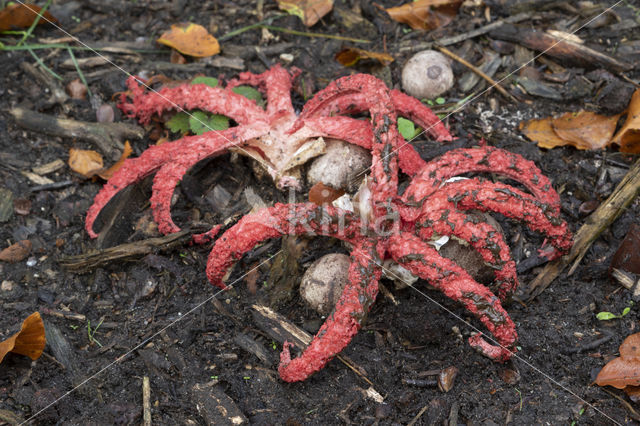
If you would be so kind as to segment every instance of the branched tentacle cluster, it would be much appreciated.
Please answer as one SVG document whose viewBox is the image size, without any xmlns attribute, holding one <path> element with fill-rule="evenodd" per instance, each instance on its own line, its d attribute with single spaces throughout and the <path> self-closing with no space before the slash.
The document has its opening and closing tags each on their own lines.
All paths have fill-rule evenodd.
<svg viewBox="0 0 640 426">
<path fill-rule="evenodd" d="M 398 91 L 390 90 L 379 80 L 369 75 L 355 75 L 335 80 L 307 103 L 298 117 L 294 112 L 290 96 L 293 75 L 277 65 L 263 74 L 242 73 L 224 89 L 186 84 L 152 93 L 146 92 L 133 80 L 128 81 L 132 102 L 122 102 L 122 110 L 143 122 L 178 105 L 186 109 L 197 108 L 231 117 L 239 125 L 222 132 L 213 131 L 150 148 L 138 158 L 127 161 L 98 194 L 87 215 L 86 230 L 94 237 L 93 224 L 100 211 L 119 190 L 155 172 L 151 205 L 161 233 L 178 231 L 170 216 L 171 194 L 182 176 L 198 161 L 234 148 L 259 151 L 277 186 L 299 186 L 300 182 L 283 167 L 308 140 L 319 137 L 337 138 L 372 150 L 372 163 L 369 187 L 371 194 L 371 212 L 365 218 L 330 206 L 319 206 L 310 203 L 279 204 L 245 216 L 216 239 L 207 263 L 207 277 L 215 285 L 224 288 L 223 278 L 234 262 L 262 241 L 286 235 L 323 235 L 337 238 L 352 245 L 349 280 L 333 312 L 301 355 L 292 359 L 289 343 L 285 342 L 279 368 L 280 377 L 287 382 L 303 380 L 320 369 L 347 345 L 357 332 L 377 295 L 383 260 L 391 258 L 414 274 L 428 281 L 448 297 L 459 302 L 483 324 L 494 337 L 494 345 L 478 334 L 471 337 L 468 342 L 480 352 L 497 361 L 507 361 L 515 349 L 517 335 L 514 324 L 501 304 L 516 289 L 518 282 L 514 262 L 502 234 L 472 211 L 496 212 L 523 222 L 531 229 L 543 233 L 554 248 L 548 256 L 553 259 L 571 248 L 571 236 L 566 224 L 560 217 L 560 201 L 549 181 L 534 164 L 515 154 L 489 147 L 453 150 L 429 162 L 423 161 L 410 144 L 405 143 L 397 129 L 397 116 L 407 117 L 423 128 L 435 140 L 445 142 L 453 139 L 444 125 L 423 103 Z M 454 236 L 469 243 L 495 271 L 497 294 L 477 282 L 452 260 L 443 257 L 429 242 L 434 234 Z M 266 111 L 229 89 L 240 84 L 257 86 L 267 97 Z M 520 183 L 529 193 L 504 183 L 487 181 L 479 178 L 451 179 L 471 172 L 490 172 Z M 412 179 L 402 196 L 398 195 L 398 173 L 400 169 Z M 203 242 L 214 238 L 221 227 L 217 226 L 208 233 L 196 237 L 196 241 Z M 358 120 L 347 115 L 368 112 L 371 121 Z"/>
</svg>

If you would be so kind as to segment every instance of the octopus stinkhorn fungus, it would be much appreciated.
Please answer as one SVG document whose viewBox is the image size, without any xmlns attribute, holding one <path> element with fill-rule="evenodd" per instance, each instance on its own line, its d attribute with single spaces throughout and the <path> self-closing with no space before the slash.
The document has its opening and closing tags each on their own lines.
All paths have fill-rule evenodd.
<svg viewBox="0 0 640 426">
<path fill-rule="evenodd" d="M 92 237 L 97 236 L 92 226 L 99 212 L 118 191 L 155 172 L 151 206 L 160 231 L 166 234 L 178 231 L 170 216 L 170 202 L 174 188 L 184 174 L 198 161 L 222 153 L 231 148 L 254 150 L 269 167 L 278 186 L 298 186 L 299 182 L 287 173 L 287 164 L 295 163 L 296 152 L 312 138 L 326 137 L 340 139 L 372 151 L 371 173 L 367 180 L 371 207 L 366 215 L 358 215 L 330 206 L 307 203 L 280 204 L 246 215 L 217 238 L 207 261 L 206 275 L 214 285 L 224 289 L 223 277 L 235 261 L 262 241 L 286 235 L 321 235 L 335 237 L 352 245 L 347 283 L 333 311 L 310 344 L 299 357 L 292 359 L 289 343 L 285 342 L 279 369 L 281 379 L 291 382 L 303 380 L 320 369 L 346 346 L 357 332 L 376 297 L 384 259 L 392 259 L 413 274 L 428 281 L 450 298 L 463 304 L 493 335 L 492 344 L 479 333 L 469 339 L 470 345 L 491 359 L 505 362 L 514 353 L 517 336 L 514 324 L 501 304 L 518 286 L 515 264 L 502 234 L 474 211 L 496 212 L 523 222 L 533 230 L 543 233 L 552 246 L 547 252 L 549 258 L 559 257 L 571 247 L 572 239 L 566 223 L 561 219 L 559 198 L 548 180 L 533 163 L 515 154 L 489 147 L 453 150 L 427 163 L 399 135 L 396 123 L 398 116 L 406 117 L 425 129 L 433 139 L 444 142 L 452 139 L 447 129 L 430 110 L 417 100 L 398 91 L 388 89 L 383 82 L 370 75 L 359 74 L 338 79 L 314 96 L 297 117 L 291 103 L 290 92 L 293 75 L 278 65 L 261 74 L 242 73 L 224 89 L 198 84 L 164 88 L 157 92 L 147 92 L 132 79 L 128 81 L 132 101 L 122 101 L 120 108 L 130 116 L 147 123 L 152 115 L 180 107 L 188 110 L 196 108 L 231 117 L 239 125 L 224 131 L 211 131 L 149 148 L 138 158 L 128 159 L 100 191 L 87 214 L 86 229 Z M 434 234 L 458 237 L 472 246 L 495 271 L 496 295 L 488 288 L 480 284 L 452 260 L 443 257 L 428 242 Z M 251 84 L 264 92 L 267 99 L 266 111 L 229 89 L 238 84 Z M 529 193 L 508 185 L 475 178 L 459 180 L 449 178 L 472 172 L 489 172 L 507 177 L 523 185 Z M 412 179 L 403 194 L 398 194 L 399 169 Z M 359 120 L 346 115 L 368 112 L 371 120 Z M 214 239 L 221 226 L 217 226 L 204 236 Z"/>
</svg>

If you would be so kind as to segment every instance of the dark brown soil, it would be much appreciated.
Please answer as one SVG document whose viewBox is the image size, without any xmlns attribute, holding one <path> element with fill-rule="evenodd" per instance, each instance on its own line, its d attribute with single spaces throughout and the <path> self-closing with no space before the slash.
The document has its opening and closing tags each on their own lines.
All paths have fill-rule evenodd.
<svg viewBox="0 0 640 426">
<path fill-rule="evenodd" d="M 26 238 L 34 245 L 30 256 L 17 263 L 0 262 L 0 337 L 7 338 L 34 310 L 42 313 L 49 338 L 59 347 L 48 346 L 37 361 L 11 354 L 0 364 L 0 423 L 31 418 L 35 424 L 139 424 L 142 420 L 142 378 L 150 377 L 153 424 L 203 424 L 217 421 L 202 408 L 211 402 L 207 395 L 227 395 L 252 424 L 407 424 L 422 412 L 417 424 L 627 424 L 638 415 L 620 401 L 636 406 L 620 390 L 609 393 L 590 383 L 626 336 L 638 330 L 638 306 L 621 319 L 604 322 L 595 317 L 601 311 L 619 313 L 632 303 L 630 292 L 609 279 L 609 264 L 631 224 L 640 220 L 640 204 L 637 200 L 600 236 L 570 278 L 563 274 L 530 304 L 512 303 L 506 308 L 517 325 L 520 352 L 514 360 L 502 366 L 474 352 L 465 341 L 475 323 L 465 310 L 419 281 L 416 290 L 385 283 L 398 303 L 380 294 L 363 327 L 343 353 L 363 369 L 384 401 L 379 403 L 364 393 L 371 386 L 337 360 L 304 382 L 291 384 L 279 380 L 276 364 L 281 347 L 256 326 L 249 309 L 253 303 L 271 304 L 291 321 L 313 332 L 321 319 L 301 301 L 296 290 L 275 302 L 271 295 L 272 256 L 281 246 L 274 240 L 238 262 L 229 284 L 263 260 L 254 295 L 243 278 L 227 292 L 219 292 L 207 282 L 204 269 L 210 246 L 183 245 L 128 261 L 116 261 L 80 274 L 62 268 L 58 260 L 99 247 L 84 231 L 84 215 L 103 182 L 84 179 L 66 167 L 46 176 L 56 182 L 72 181 L 62 188 L 41 190 L 21 172 L 61 158 L 66 164 L 70 147 L 96 149 L 85 142 L 27 131 L 17 126 L 6 110 L 18 106 L 61 117 L 65 114 L 61 106 L 43 106 L 48 90 L 19 67 L 20 62 L 35 62 L 27 51 L 2 52 L 0 68 L 0 187 L 31 203 L 28 214 L 14 214 L 0 226 L 0 249 Z M 493 91 L 482 94 L 445 121 L 459 140 L 448 146 L 472 146 L 481 138 L 536 162 L 561 194 L 564 217 L 574 232 L 585 222 L 584 203 L 604 201 L 635 159 L 611 149 L 595 152 L 563 148 L 544 151 L 523 137 L 516 127 L 522 120 L 585 108 L 604 112 L 612 107 L 598 96 L 599 81 L 574 99 L 557 101 L 518 93 L 512 78 L 503 84 L 526 102 L 514 104 Z M 255 2 L 241 1 L 56 1 L 52 10 L 66 30 L 83 41 L 102 46 L 144 38 L 155 52 L 131 55 L 109 54 L 117 65 L 132 73 L 153 74 L 154 64 L 169 61 L 169 49 L 153 46 L 153 40 L 173 23 L 190 20 L 208 28 L 218 37 L 258 21 Z M 250 186 L 268 203 L 287 200 L 266 177 L 255 174 L 248 159 L 225 156 L 203 163 L 180 183 L 172 216 L 180 226 L 189 227 L 195 218 L 214 224 L 251 209 L 239 194 Z M 396 61 L 375 73 L 400 88 L 400 71 L 411 53 L 398 53 L 398 46 L 460 34 L 487 23 L 484 6 L 464 7 L 451 25 L 431 33 L 407 32 L 407 25 L 393 23 L 368 2 L 336 1 L 336 8 L 359 10 L 368 23 L 348 29 L 334 11 L 309 31 L 293 15 L 277 18 L 273 26 L 372 40 L 358 47 L 380 52 L 386 48 Z M 315 92 L 336 78 L 357 71 L 338 64 L 333 55 L 352 42 L 271 31 L 277 39 L 261 44 L 261 29 L 253 29 L 221 42 L 224 56 L 243 56 L 246 70 L 261 72 L 287 52 Z M 638 1 L 623 1 L 614 9 L 616 20 L 576 32 L 587 42 L 614 54 L 638 38 Z M 159 235 L 149 224 L 149 179 L 130 194 L 118 223 L 101 244 L 105 247 Z M 521 24 L 538 29 L 556 28 L 574 18 L 571 3 L 537 2 L 536 10 L 509 7 L 527 1 L 488 1 L 493 19 L 528 10 L 532 15 Z M 100 67 L 104 72 L 88 79 L 95 101 L 67 101 L 69 119 L 95 121 L 95 108 L 123 89 L 126 76 L 115 67 Z M 528 284 L 540 270 L 529 258 L 543 240 L 515 222 L 499 219 L 519 266 L 520 283 Z M 300 272 L 324 253 L 346 250 L 327 238 L 310 242 L 296 261 Z M 35 52 L 68 83 L 78 72 L 60 65 L 69 56 L 65 50 L 45 49 Z M 440 392 L 430 371 L 454 366 L 459 372 L 451 391 Z M 202 194 L 212 196 L 214 185 L 221 185 L 235 197 L 229 208 L 215 210 Z M 256 341 L 268 352 L 272 362 L 263 362 L 237 344 L 240 333 Z M 414 143 L 426 160 L 448 149 L 420 138 Z M 486 34 L 473 39 L 471 62 L 479 63 L 481 49 L 494 45 Z M 199 73 L 229 79 L 239 71 L 208 66 Z M 58 38 L 66 35 L 52 27 L 38 27 L 36 38 Z M 174 69 L 162 72 L 173 79 L 190 78 L 199 71 Z M 456 86 L 443 97 L 452 104 L 468 96 Z M 638 81 L 638 51 L 623 58 L 637 65 L 627 76 Z M 147 138 L 133 142 L 135 156 L 153 143 Z M 593 69 L 577 69 L 561 61 L 577 80 Z M 509 61 L 494 77 L 498 80 L 518 67 Z M 265 1 L 265 18 L 279 13 L 275 2 Z M 610 334 L 611 338 L 596 347 L 586 345 Z M 457 80 L 469 70 L 455 65 Z M 79 59 L 95 55 L 88 51 L 75 51 Z M 626 29 L 613 24 L 624 21 L 637 23 Z M 297 93 L 293 101 L 299 109 L 305 100 Z M 0 38 L 7 45 L 16 43 L 13 35 Z M 385 7 L 399 5 L 400 1 L 379 1 Z M 285 277 L 297 285 L 300 275 Z M 117 111 L 116 121 L 125 121 Z"/>
</svg>

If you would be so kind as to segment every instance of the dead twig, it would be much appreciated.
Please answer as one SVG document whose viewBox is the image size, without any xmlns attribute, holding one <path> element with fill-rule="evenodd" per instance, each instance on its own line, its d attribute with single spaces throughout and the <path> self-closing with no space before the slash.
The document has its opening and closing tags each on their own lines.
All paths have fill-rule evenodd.
<svg viewBox="0 0 640 426">
<path fill-rule="evenodd" d="M 548 264 L 529 286 L 527 290 L 529 302 L 545 290 L 551 283 L 564 269 L 568 265 L 573 263 L 567 275 L 573 274 L 573 273 L 591 245 L 610 224 L 619 217 L 638 194 L 640 190 L 640 160 L 638 160 L 628 172 L 609 197 L 586 220 L 574 237 L 574 244 L 569 254 Z"/>
<path fill-rule="evenodd" d="M 633 65 L 619 60 L 608 55 L 590 48 L 586 46 L 567 39 L 557 34 L 551 34 L 527 28 L 510 25 L 504 25 L 491 31 L 490 35 L 495 38 L 517 43 L 528 48 L 544 53 L 546 55 L 582 66 L 592 67 L 600 67 L 618 72 L 628 71 L 632 69 Z"/>
<path fill-rule="evenodd" d="M 144 240 L 119 245 L 102 250 L 97 250 L 74 256 L 66 256 L 59 259 L 59 263 L 64 267 L 71 271 L 78 272 L 84 272 L 116 260 L 137 258 L 156 251 L 166 251 L 178 246 L 183 245 L 191 239 L 190 230 L 182 230 L 182 231 L 162 237 L 151 238 Z"/>
<path fill-rule="evenodd" d="M 123 148 L 122 139 L 141 139 L 144 135 L 144 129 L 136 125 L 121 123 L 101 123 L 85 122 L 68 119 L 59 118 L 18 107 L 8 110 L 20 126 L 30 130 L 51 135 L 86 140 L 96 145 L 103 153 L 116 160 L 120 157 Z"/>
<path fill-rule="evenodd" d="M 518 103 L 518 100 L 505 89 L 497 82 L 481 70 L 470 63 L 463 58 L 450 51 L 450 50 L 442 46 L 436 46 L 436 49 L 460 63 L 467 67 L 479 76 L 484 79 L 490 84 L 490 88 L 494 87 L 506 98 L 514 102 L 514 103 Z"/>
<path fill-rule="evenodd" d="M 150 386 L 150 381 L 148 376 L 144 376 L 142 384 L 143 408 L 143 426 L 151 426 L 151 417 Z"/>
<path fill-rule="evenodd" d="M 259 328 L 266 333 L 272 338 L 282 344 L 286 340 L 291 342 L 299 349 L 304 350 L 312 340 L 312 336 L 289 321 L 284 317 L 265 306 L 257 305 L 252 305 L 252 315 Z M 373 388 L 373 384 L 366 376 L 361 367 L 344 355 L 337 355 L 336 358 L 358 375 Z"/>
<path fill-rule="evenodd" d="M 397 51 L 402 52 L 415 52 L 432 48 L 436 45 L 443 46 L 449 46 L 487 33 L 498 28 L 507 23 L 512 24 L 520 22 L 531 17 L 531 13 L 521 13 L 504 19 L 496 21 L 478 28 L 452 37 L 444 38 L 431 42 L 418 43 L 410 46 L 401 46 L 397 48 Z"/>
</svg>

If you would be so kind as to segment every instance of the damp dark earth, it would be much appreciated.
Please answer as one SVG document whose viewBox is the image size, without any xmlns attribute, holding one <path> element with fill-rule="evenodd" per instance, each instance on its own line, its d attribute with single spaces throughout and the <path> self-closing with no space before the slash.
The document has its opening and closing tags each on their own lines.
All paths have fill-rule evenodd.
<svg viewBox="0 0 640 426">
<path fill-rule="evenodd" d="M 639 331 L 640 219 L 638 145 L 613 135 L 640 133 L 640 124 L 628 118 L 640 112 L 636 91 L 640 86 L 640 1 L 481 0 L 416 2 L 412 11 L 386 11 L 410 2 L 398 1 L 94 1 L 39 1 L 57 22 L 31 27 L 14 17 L 0 25 L 0 340 L 8 340 L 35 311 L 42 317 L 47 343 L 37 360 L 10 351 L 0 362 L 0 424 L 389 424 L 462 425 L 543 424 L 584 425 L 640 423 L 637 393 L 594 384 L 599 371 L 618 354 L 623 339 Z M 96 216 L 93 239 L 84 227 L 88 209 L 124 156 L 136 158 L 155 145 L 204 132 L 204 124 L 219 129 L 243 123 L 192 108 L 182 116 L 165 110 L 141 124 L 117 107 L 122 97 L 132 98 L 129 74 L 143 78 L 155 89 L 196 82 L 223 88 L 244 71 L 258 74 L 279 66 L 292 76 L 291 102 L 297 115 L 314 95 L 337 79 L 359 73 L 372 74 L 391 90 L 424 90 L 402 79 L 415 53 L 433 50 L 451 71 L 435 96 L 418 96 L 442 121 L 454 139 L 442 142 L 405 119 L 399 126 L 421 159 L 428 162 L 454 149 L 497 147 L 533 161 L 560 196 L 560 215 L 576 238 L 573 252 L 550 263 L 545 254 L 551 243 L 519 221 L 497 213 L 478 217 L 503 231 L 521 285 L 503 305 L 518 331 L 515 356 L 501 364 L 472 349 L 467 338 L 486 328 L 472 313 L 420 278 L 409 286 L 392 273 L 382 275 L 379 293 L 357 333 L 339 356 L 304 381 L 288 383 L 277 372 L 284 340 L 295 342 L 294 358 L 330 315 L 333 302 L 319 312 L 301 296 L 300 285 L 309 267 L 332 283 L 349 263 L 344 256 L 326 267 L 313 263 L 329 254 L 349 255 L 353 247 L 332 237 L 288 236 L 267 240 L 240 258 L 225 279 L 226 291 L 210 284 L 205 270 L 215 239 L 244 216 L 277 203 L 307 202 L 321 196 L 354 200 L 371 161 L 370 149 L 340 151 L 345 164 L 337 183 L 318 178 L 341 161 L 320 161 L 334 150 L 335 142 L 314 142 L 292 150 L 285 158 L 259 144 L 203 158 L 178 179 L 171 203 L 171 218 L 182 231 L 164 234 L 152 216 L 153 172 L 123 189 Z M 452 240 L 438 249 L 493 291 L 495 272 L 472 248 Z M 199 24 L 209 35 L 169 46 L 156 41 L 175 24 Z M 266 93 L 246 83 L 237 93 L 258 109 L 266 105 Z M 192 237 L 220 224 L 220 235 L 194 244 Z M 528 121 L 563 116 L 565 120 L 532 130 Z M 481 177 L 527 190 L 516 182 L 492 172 Z M 408 188 L 410 177 L 399 173 L 399 193 Z M 214 36 L 220 53 L 197 56 L 212 46 Z M 372 122 L 366 111 L 357 111 L 358 123 Z M 299 4 L 290 14 L 278 4 Z M 581 129 L 566 129 L 575 117 Z M 175 159 L 191 154 L 186 147 Z M 16 6 L 3 0 L 0 8 Z"/>
</svg>

